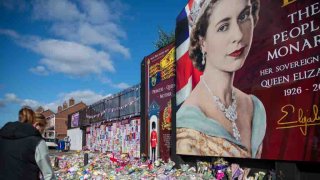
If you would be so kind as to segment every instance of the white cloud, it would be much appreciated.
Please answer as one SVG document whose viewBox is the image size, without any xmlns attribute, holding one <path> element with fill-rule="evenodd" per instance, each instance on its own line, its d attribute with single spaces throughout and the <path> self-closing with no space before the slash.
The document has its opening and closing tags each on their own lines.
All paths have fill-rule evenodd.
<svg viewBox="0 0 320 180">
<path fill-rule="evenodd" d="M 15 31 L 10 29 L 1 29 L 0 27 L 0 34 L 5 35 L 10 37 L 19 45 L 25 48 L 31 49 L 31 50 L 35 51 L 36 44 L 40 41 L 41 41 L 41 38 L 36 36 L 25 36 L 21 35 Z"/>
<path fill-rule="evenodd" d="M 27 9 L 29 5 L 27 4 L 28 3 L 22 0 L 3 0 L 1 1 L 0 2 L 0 7 L 2 6 L 10 10 L 14 10 L 23 11 Z"/>
<path fill-rule="evenodd" d="M 99 46 L 106 51 L 114 52 L 122 54 L 124 57 L 129 58 L 130 54 L 129 49 L 121 44 L 120 39 L 122 38 L 126 38 L 126 34 L 119 24 L 119 19 L 122 9 L 118 8 L 112 10 L 111 4 L 107 3 L 104 1 L 98 1 L 94 0 L 77 2 L 65 0 L 58 1 L 54 0 L 42 1 L 44 0 L 36 0 L 33 4 L 33 14 L 35 19 L 48 21 L 52 23 L 51 29 L 54 34 L 66 39 L 67 40 L 89 45 Z"/>
<path fill-rule="evenodd" d="M 120 89 L 125 89 L 131 87 L 126 83 L 122 82 L 117 84 L 117 83 L 112 82 L 112 80 L 104 76 L 98 76 L 98 78 L 100 81 L 100 82 L 104 84 L 108 84 L 112 87 Z"/>
<path fill-rule="evenodd" d="M 130 58 L 130 52 L 128 48 L 123 45 L 121 41 L 127 37 L 126 32 L 120 25 L 121 18 L 126 10 L 128 9 L 127 5 L 119 1 L 108 1 L 92 0 L 88 1 L 56 0 L 33 0 L 28 3 L 23 2 L 32 13 L 33 20 L 38 21 L 46 21 L 50 29 L 49 33 L 53 33 L 54 38 L 49 38 L 37 36 L 23 35 L 13 30 L 7 29 L 0 29 L 0 34 L 11 37 L 18 45 L 31 50 L 42 56 L 36 66 L 29 68 L 30 72 L 40 75 L 46 75 L 56 73 L 61 73 L 75 77 L 79 77 L 91 75 L 95 77 L 104 76 L 106 72 L 115 72 L 112 56 L 116 53 L 123 55 L 126 58 Z M 10 3 L 4 3 L 0 4 L 6 8 L 16 7 L 18 1 L 14 0 Z M 128 87 L 125 83 L 115 84 L 108 80 L 109 85 L 113 87 L 122 88 Z"/>
<path fill-rule="evenodd" d="M 6 35 L 10 37 L 15 39 L 20 38 L 20 35 L 14 31 L 13 30 L 5 29 L 0 29 L 0 34 Z"/>
<path fill-rule="evenodd" d="M 93 1 L 80 1 L 81 5 L 84 10 L 84 13 L 86 13 L 88 21 L 89 21 L 95 24 L 102 24 L 106 22 L 110 21 L 115 18 L 113 16 L 112 18 L 112 13 L 110 8 L 105 2 L 101 1 L 91 0 Z"/>
<path fill-rule="evenodd" d="M 75 100 L 80 101 L 81 101 L 89 105 L 98 101 L 111 95 L 111 94 L 104 95 L 100 94 L 98 94 L 90 90 L 78 90 L 68 93 L 62 93 L 59 95 L 64 101 L 70 99 L 72 96 Z"/>
<path fill-rule="evenodd" d="M 67 93 L 61 93 L 58 97 L 58 99 L 53 102 L 48 103 L 43 105 L 44 108 L 46 109 L 50 109 L 55 112 L 57 111 L 57 107 L 60 105 L 62 105 L 65 100 L 68 104 L 69 99 L 72 98 L 74 99 L 76 103 L 83 102 L 87 105 L 90 105 L 94 103 L 111 95 L 111 94 L 104 95 L 96 93 L 90 90 L 79 90 L 75 91 Z"/>
<path fill-rule="evenodd" d="M 115 70 L 111 60 L 109 54 L 103 51 L 96 51 L 95 49 L 76 43 L 67 41 L 55 40 L 44 40 L 37 43 L 37 45 L 35 49 L 38 53 L 43 55 L 45 57 L 39 62 L 46 66 L 50 70 L 54 72 L 60 72 L 65 74 L 74 75 L 87 75 L 92 73 L 95 74 L 100 74 L 105 71 L 114 72 Z"/>
<path fill-rule="evenodd" d="M 22 106 L 29 106 L 33 108 L 35 108 L 39 106 L 41 104 L 38 101 L 30 99 L 20 99 L 16 94 L 12 93 L 8 93 L 6 94 L 5 94 L 3 99 L 0 99 L 0 107 L 4 107 L 8 104 L 18 104 Z"/>
<path fill-rule="evenodd" d="M 40 106 L 41 106 L 41 103 L 35 100 L 31 99 L 25 99 L 21 100 L 21 101 L 20 105 L 23 106 L 29 106 L 33 108 L 34 109 L 35 109 Z"/>
<path fill-rule="evenodd" d="M 93 74 L 102 74 L 105 72 L 115 72 L 115 67 L 114 69 L 113 63 L 109 54 L 104 51 L 99 51 L 93 48 L 74 42 L 66 41 L 62 40 L 48 39 L 43 40 L 38 37 L 34 36 L 20 36 L 17 32 L 10 30 L 4 29 L 0 29 L 0 33 L 11 37 L 20 45 L 33 51 L 43 56 L 39 63 L 42 64 L 30 69 L 32 72 L 44 75 L 50 73 L 46 70 L 53 72 L 61 73 L 74 76 L 83 76 Z"/>
<path fill-rule="evenodd" d="M 13 93 L 7 93 L 6 95 L 5 93 L 5 97 L 4 100 L 8 102 L 17 103 L 19 103 L 21 100 Z"/>
<path fill-rule="evenodd" d="M 49 73 L 45 67 L 43 66 L 37 66 L 33 68 L 28 69 L 35 74 L 40 75 L 48 75 Z"/>
<path fill-rule="evenodd" d="M 79 12 L 79 11 L 76 5 L 71 2 L 67 0 L 37 0 L 33 1 L 33 15 L 35 19 L 51 20 L 58 21 L 76 21 L 81 19 L 85 17 Z"/>
<path fill-rule="evenodd" d="M 125 89 L 130 87 L 128 84 L 124 83 L 121 83 L 117 84 L 112 84 L 112 86 L 120 89 Z"/>
<path fill-rule="evenodd" d="M 88 105 L 90 105 L 94 103 L 111 95 L 112 94 L 107 94 L 105 95 L 96 93 L 90 90 L 78 90 L 73 92 L 65 93 L 61 93 L 57 98 L 55 101 L 47 103 L 36 101 L 38 100 L 30 99 L 21 99 L 16 95 L 13 93 L 9 93 L 5 94 L 4 98 L 0 100 L 0 107 L 4 107 L 8 104 L 18 104 L 21 106 L 29 106 L 34 109 L 38 108 L 40 106 L 44 107 L 44 109 L 49 109 L 55 112 L 57 111 L 57 106 L 62 105 L 65 100 L 68 104 L 68 102 L 70 98 L 74 99 L 77 104 L 81 101 Z"/>
</svg>

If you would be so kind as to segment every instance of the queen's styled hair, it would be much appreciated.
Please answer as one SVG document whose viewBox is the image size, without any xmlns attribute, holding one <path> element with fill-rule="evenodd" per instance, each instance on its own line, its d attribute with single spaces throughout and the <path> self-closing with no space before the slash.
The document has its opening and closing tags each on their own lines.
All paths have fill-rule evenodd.
<svg viewBox="0 0 320 180">
<path fill-rule="evenodd" d="M 194 67 L 196 67 L 199 71 L 203 72 L 205 68 L 205 64 L 202 63 L 203 57 L 202 58 L 203 55 L 201 47 L 200 37 L 206 37 L 207 27 L 208 29 L 209 24 L 209 20 L 212 13 L 212 8 L 215 6 L 216 2 L 220 1 L 222 0 L 199 0 L 197 1 L 195 0 L 190 11 L 190 14 L 188 18 L 189 22 L 189 25 L 191 29 L 190 38 L 189 52 L 189 56 L 193 63 Z M 251 0 L 252 10 L 251 14 L 252 14 L 254 22 L 255 26 L 259 18 L 260 2 L 260 0 Z"/>
</svg>

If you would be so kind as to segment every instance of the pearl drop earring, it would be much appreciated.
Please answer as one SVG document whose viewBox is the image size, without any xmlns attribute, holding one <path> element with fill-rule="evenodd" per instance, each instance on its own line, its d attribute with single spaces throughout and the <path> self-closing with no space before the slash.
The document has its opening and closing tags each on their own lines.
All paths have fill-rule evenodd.
<svg viewBox="0 0 320 180">
<path fill-rule="evenodd" d="M 202 52 L 202 60 L 201 64 L 204 65 L 205 65 L 206 61 L 206 55 L 207 53 L 206 52 Z"/>
</svg>

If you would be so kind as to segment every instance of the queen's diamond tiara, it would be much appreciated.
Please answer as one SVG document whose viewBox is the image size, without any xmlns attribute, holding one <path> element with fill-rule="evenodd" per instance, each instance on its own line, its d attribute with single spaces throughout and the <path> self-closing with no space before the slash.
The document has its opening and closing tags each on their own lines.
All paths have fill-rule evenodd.
<svg viewBox="0 0 320 180">
<path fill-rule="evenodd" d="M 206 8 L 207 8 L 211 1 L 212 0 L 195 0 L 192 5 L 192 7 L 190 11 L 190 13 L 188 17 L 189 23 L 189 24 L 192 28 L 197 22 L 204 12 Z"/>
</svg>

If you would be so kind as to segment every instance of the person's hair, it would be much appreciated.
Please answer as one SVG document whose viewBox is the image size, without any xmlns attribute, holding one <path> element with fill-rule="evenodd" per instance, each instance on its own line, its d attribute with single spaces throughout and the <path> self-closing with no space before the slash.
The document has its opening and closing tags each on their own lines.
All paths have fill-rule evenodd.
<svg viewBox="0 0 320 180">
<path fill-rule="evenodd" d="M 152 129 L 155 129 L 156 125 L 156 123 L 154 122 L 152 122 Z"/>
<path fill-rule="evenodd" d="M 40 126 L 44 127 L 48 124 L 47 123 L 46 119 L 44 115 L 40 113 L 35 113 L 35 116 L 34 123 L 38 123 Z"/>
<path fill-rule="evenodd" d="M 204 71 L 205 67 L 206 66 L 202 64 L 202 58 L 203 54 L 202 53 L 201 46 L 200 37 L 206 37 L 206 33 L 209 25 L 209 20 L 212 13 L 212 9 L 217 1 L 218 0 L 211 0 L 211 1 L 205 10 L 192 29 L 190 36 L 189 56 L 193 63 L 194 67 L 196 67 L 200 72 Z M 252 14 L 254 22 L 255 26 L 259 18 L 260 2 L 260 0 L 251 0 L 252 10 L 251 14 Z"/>
<path fill-rule="evenodd" d="M 23 123 L 27 123 L 32 124 L 34 123 L 35 114 L 33 110 L 30 107 L 26 106 L 24 107 L 22 107 L 19 112 L 19 121 Z"/>
</svg>

